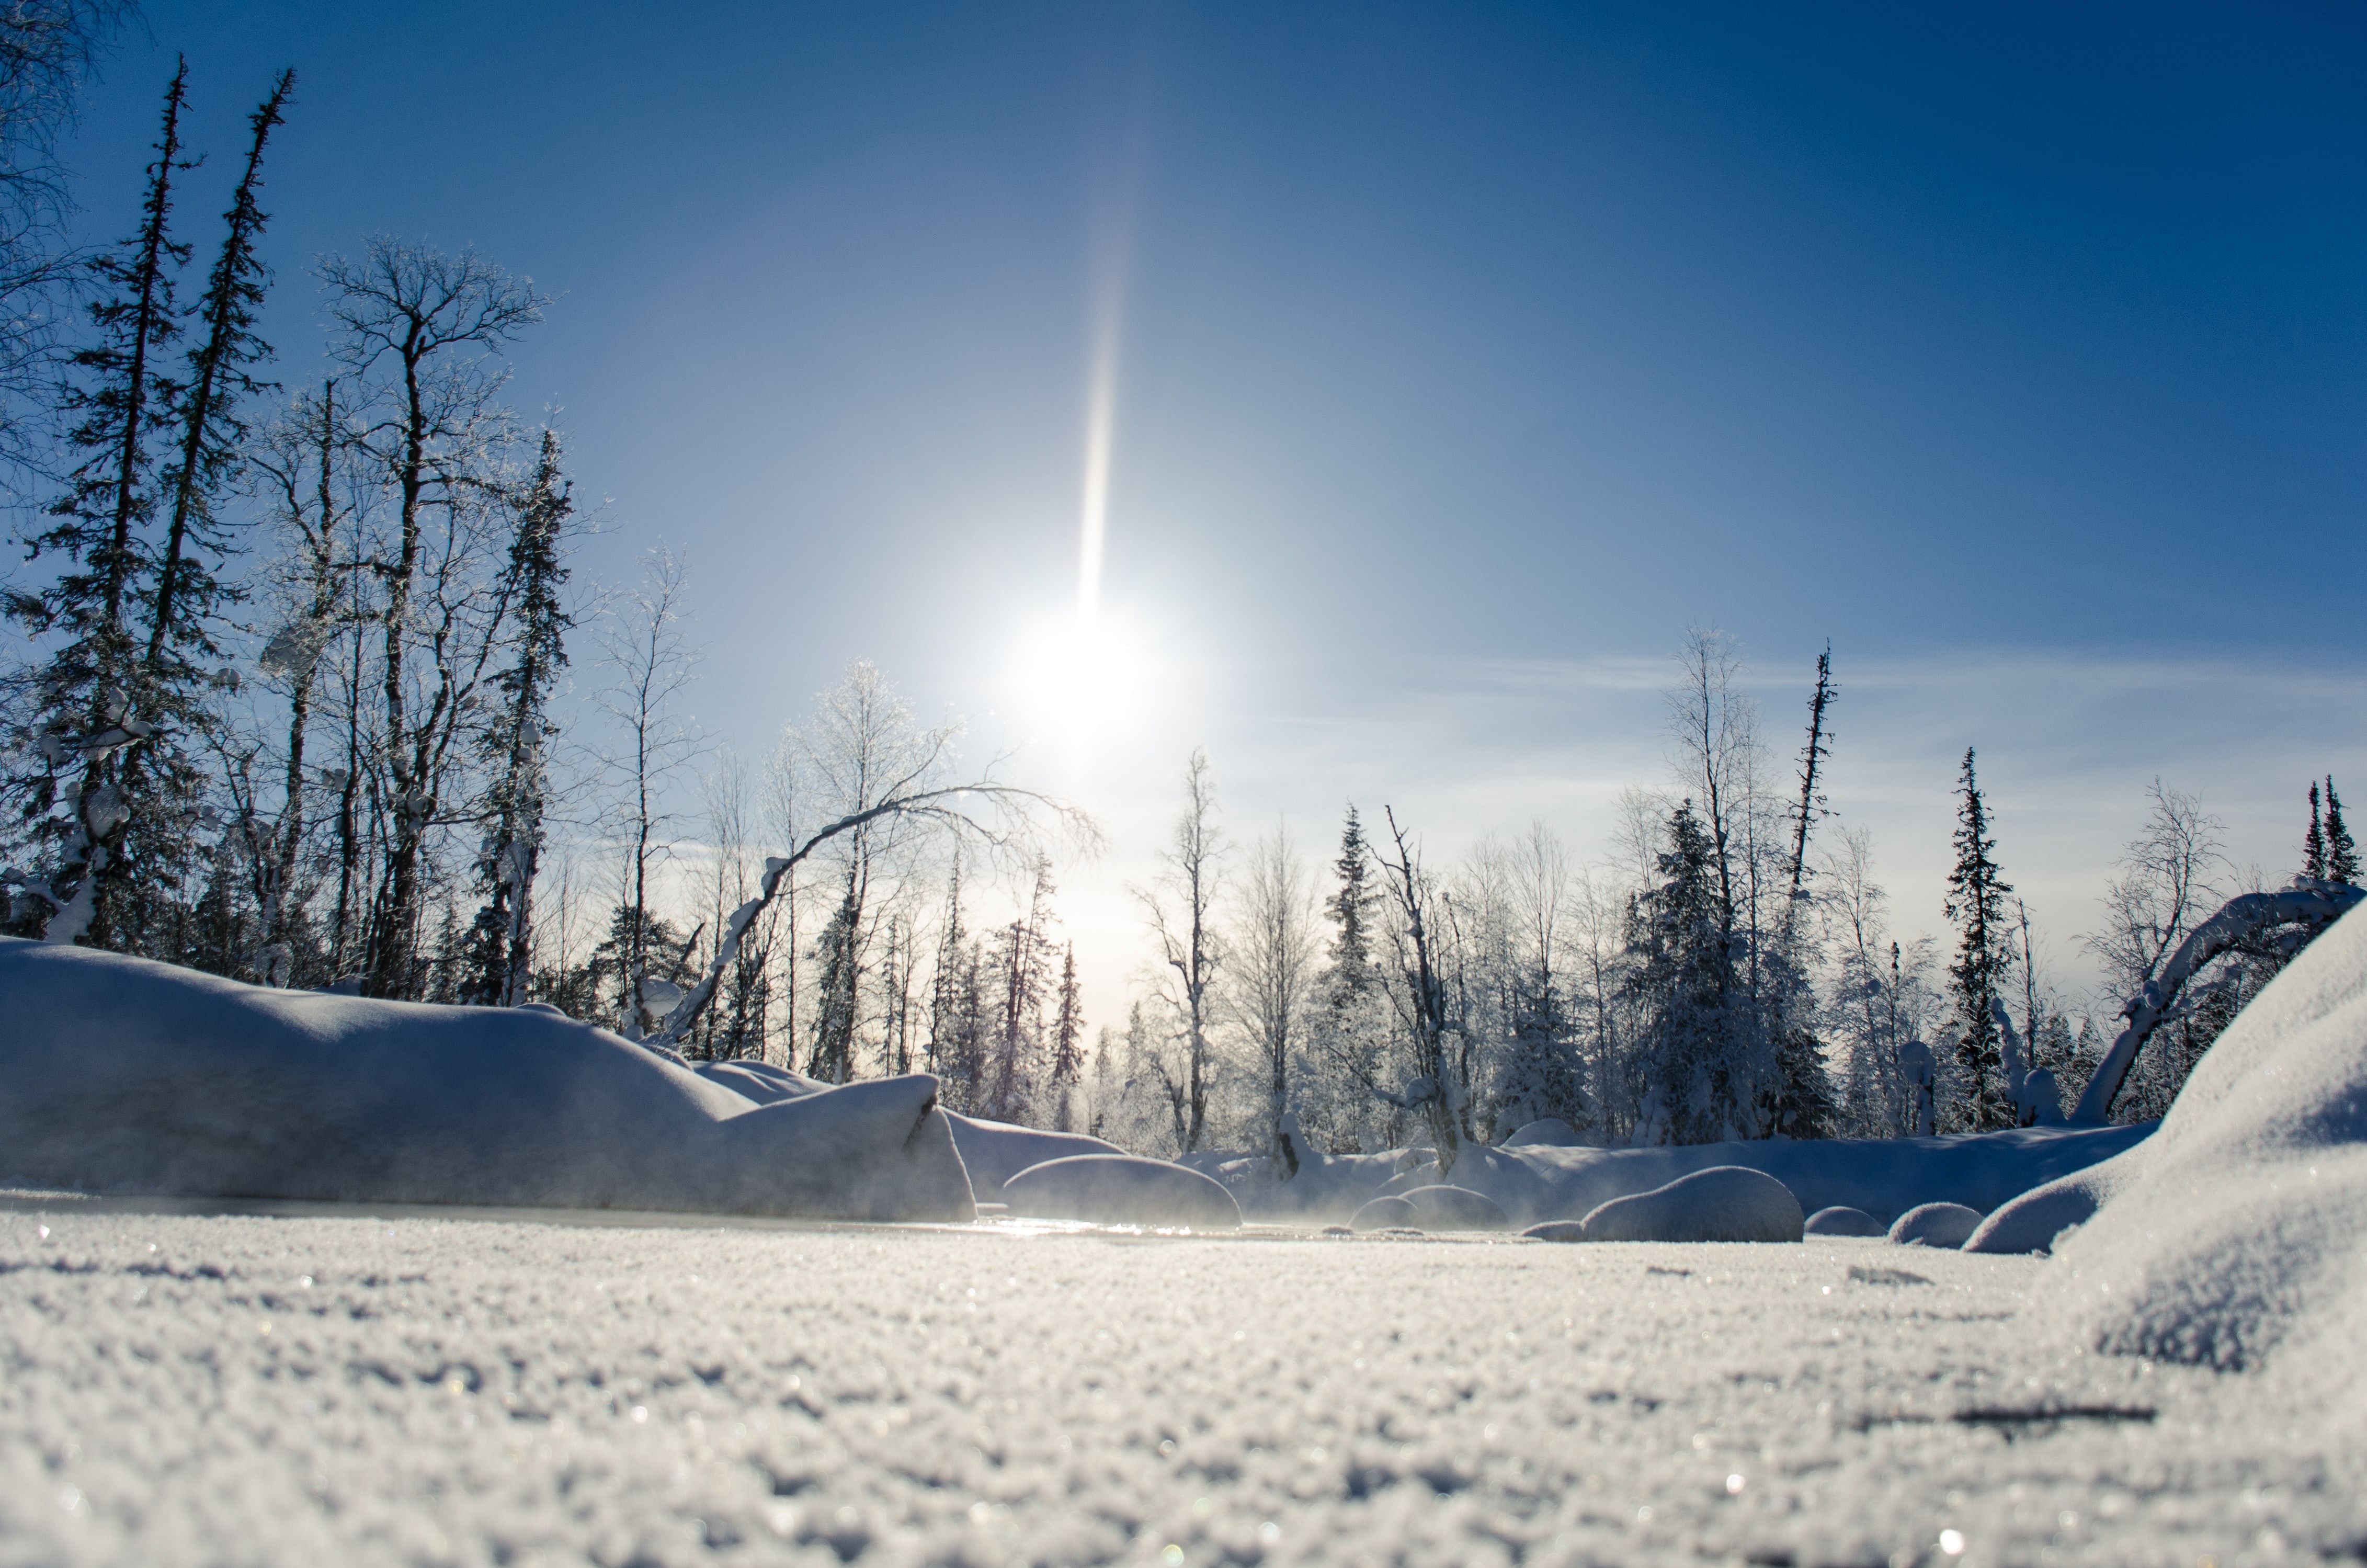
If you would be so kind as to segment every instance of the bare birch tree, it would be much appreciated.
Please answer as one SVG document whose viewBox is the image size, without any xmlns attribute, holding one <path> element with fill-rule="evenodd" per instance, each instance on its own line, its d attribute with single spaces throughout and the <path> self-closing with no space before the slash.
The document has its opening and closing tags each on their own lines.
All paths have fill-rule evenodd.
<svg viewBox="0 0 2367 1568">
<path fill-rule="evenodd" d="M 1271 1169 L 1279 1180 L 1296 1176 L 1299 1164 L 1293 1130 L 1289 1074 L 1294 1057 L 1304 1051 L 1315 991 L 1318 953 L 1316 898 L 1308 869 L 1279 825 L 1254 845 L 1242 884 L 1237 938 L 1229 945 L 1234 955 L 1232 1007 L 1258 1053 L 1267 1093 L 1265 1129 Z"/>
</svg>

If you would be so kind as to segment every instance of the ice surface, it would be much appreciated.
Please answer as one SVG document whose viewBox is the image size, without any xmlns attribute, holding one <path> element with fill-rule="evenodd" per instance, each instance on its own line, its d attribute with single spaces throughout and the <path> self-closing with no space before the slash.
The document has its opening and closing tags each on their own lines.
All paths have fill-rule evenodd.
<svg viewBox="0 0 2367 1568">
<path fill-rule="evenodd" d="M 1591 1210 L 1581 1222 L 1589 1242 L 1797 1243 L 1804 1238 L 1801 1206 L 1784 1184 L 1761 1172 L 1740 1166 L 1719 1166 L 1689 1174 L 1652 1191 L 1614 1199 Z"/>
<path fill-rule="evenodd" d="M 1001 1189 L 1000 1199 L 1013 1216 L 1083 1221 L 1107 1224 L 1237 1229 L 1242 1224 L 1239 1207 L 1222 1184 L 1198 1172 L 1167 1162 L 1123 1154 L 1087 1153 L 1057 1158 L 1032 1166 L 1013 1176 Z"/>
<path fill-rule="evenodd" d="M 1887 1240 L 1893 1244 L 1959 1250 L 1979 1227 L 1984 1216 L 1977 1210 L 1965 1205 L 1942 1202 L 1923 1204 L 1899 1216 L 1887 1232 Z"/>
<path fill-rule="evenodd" d="M 1580 1563 L 2289 1563 L 2346 1557 L 2367 1537 L 2367 1449 L 2261 1381 L 2081 1352 L 2031 1314 L 2045 1260 L 1899 1252 L 1862 1241 L 1764 1247 L 1263 1238 L 1178 1240 L 766 1223 L 660 1228 L 413 1218 L 217 1218 L 103 1212 L 65 1201 L 0 1218 L 0 1562 L 9 1568 L 379 1568 L 401 1564 L 1399 1564 L 1406 1568 L 1572 1568 Z"/>
<path fill-rule="evenodd" d="M 1872 1237 L 1885 1235 L 1885 1227 L 1863 1210 L 1843 1206 L 1832 1206 L 1818 1210 L 1807 1218 L 1804 1224 L 1804 1234 L 1810 1236 Z"/>
<path fill-rule="evenodd" d="M 723 1086 L 606 1031 L 537 1010 L 447 1007 L 262 989 L 120 955 L 1 938 L 0 1177 L 98 1192 L 666 1210 L 869 1219 L 968 1219 L 971 1193 L 930 1077 L 879 1080 L 756 1106 Z"/>
</svg>

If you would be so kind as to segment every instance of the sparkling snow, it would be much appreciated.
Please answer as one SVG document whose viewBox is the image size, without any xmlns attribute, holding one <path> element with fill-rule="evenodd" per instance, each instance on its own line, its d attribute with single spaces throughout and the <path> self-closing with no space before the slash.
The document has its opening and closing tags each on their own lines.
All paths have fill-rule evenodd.
<svg viewBox="0 0 2367 1568">
<path fill-rule="evenodd" d="M 2326 1433 L 2302 1381 L 2214 1372 L 2087 1353 L 2027 1306 L 2051 1264 L 1820 1237 L 1795 1246 L 1550 1244 L 1243 1233 L 1219 1239 L 1065 1231 L 1005 1223 L 946 1229 L 434 1217 L 198 1217 L 22 1196 L 0 1213 L 0 1564 L 392 1563 L 1448 1563 L 1736 1561 L 1806 1563 L 2269 1562 L 2358 1552 L 2367 1540 L 2367 1457 Z"/>
</svg>

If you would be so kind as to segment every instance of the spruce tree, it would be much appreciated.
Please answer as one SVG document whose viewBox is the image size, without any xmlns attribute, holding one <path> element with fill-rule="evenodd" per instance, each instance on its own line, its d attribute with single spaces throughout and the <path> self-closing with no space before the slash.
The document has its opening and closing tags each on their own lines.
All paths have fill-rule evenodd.
<svg viewBox="0 0 2367 1568">
<path fill-rule="evenodd" d="M 2327 846 L 2319 786 L 2313 780 L 2308 789 L 2309 822 L 2305 839 L 2304 876 L 2313 881 L 2325 881 L 2327 875 Z"/>
<path fill-rule="evenodd" d="M 97 340 L 71 357 L 82 377 L 64 393 L 63 411 L 78 417 L 68 441 L 81 456 L 30 556 L 62 555 L 66 564 L 54 582 L 38 593 L 8 590 L 5 608 L 28 637 L 59 639 L 32 676 L 28 750 L 43 766 L 10 783 L 48 864 L 46 878 L 11 874 L 41 905 L 30 922 L 49 939 L 122 949 L 139 941 L 142 892 L 178 883 L 188 869 L 186 828 L 160 818 L 126 788 L 127 753 L 155 737 L 156 720 L 135 707 L 142 693 L 140 644 L 132 621 L 157 564 L 149 531 L 157 512 L 156 461 L 172 431 L 184 388 L 165 371 L 165 353 L 181 331 L 174 276 L 189 250 L 170 236 L 175 178 L 192 165 L 183 159 L 179 120 L 186 103 L 186 61 L 169 83 L 136 234 L 91 263 L 91 280 L 103 292 L 89 307 Z"/>
<path fill-rule="evenodd" d="M 1749 1010 L 1725 925 L 1715 841 L 1687 799 L 1669 818 L 1666 850 L 1656 857 L 1659 880 L 1632 904 L 1627 946 L 1633 966 L 1622 987 L 1642 1014 L 1639 1048 L 1642 1091 L 1637 1141 L 1648 1143 L 1698 1143 L 1750 1136 L 1758 1130 L 1749 1124 L 1754 1085 L 1748 1082 Z"/>
<path fill-rule="evenodd" d="M 2326 778 L 2326 807 L 2327 877 L 2335 883 L 2356 885 L 2361 865 L 2355 845 L 2345 824 L 2331 775 Z"/>
<path fill-rule="evenodd" d="M 1999 1040 L 1992 1007 L 2000 982 L 2014 960 L 2005 923 L 2004 899 L 2013 889 L 2000 878 L 1985 803 L 1977 784 L 1973 748 L 1968 747 L 1961 768 L 1959 824 L 1954 839 L 1957 860 L 1948 878 L 1949 893 L 1942 908 L 1946 917 L 1960 924 L 1961 935 L 1957 955 L 1949 971 L 1956 1004 L 1958 1037 L 1955 1051 L 1965 1099 L 1960 1116 L 1967 1131 L 1987 1131 L 2014 1126 L 2017 1114 L 2004 1089 Z"/>
<path fill-rule="evenodd" d="M 954 1059 L 954 1032 L 957 1026 L 960 957 L 968 939 L 961 900 L 961 863 L 957 853 L 950 870 L 946 903 L 940 929 L 931 988 L 927 1040 L 924 1048 L 925 1070 L 943 1078 L 948 1074 Z"/>
<path fill-rule="evenodd" d="M 1378 896 L 1371 885 L 1370 853 L 1356 808 L 1352 803 L 1347 809 L 1339 856 L 1333 864 L 1339 885 L 1324 904 L 1337 929 L 1331 949 L 1326 991 L 1335 1009 L 1342 1006 L 1370 985 L 1374 978 L 1370 923 Z"/>
<path fill-rule="evenodd" d="M 196 313 L 206 334 L 191 349 L 178 409 L 180 434 L 177 454 L 163 480 L 166 514 L 164 538 L 154 585 L 145 657 L 144 701 L 151 710 L 180 725 L 200 718 L 186 696 L 200 675 L 192 661 L 220 656 L 208 626 L 227 590 L 198 552 L 226 555 L 232 551 L 214 515 L 214 500 L 235 475 L 248 430 L 238 410 L 242 399 L 266 388 L 249 373 L 273 352 L 255 329 L 269 276 L 255 249 L 267 218 L 255 200 L 265 147 L 293 90 L 293 71 L 286 71 L 250 119 L 252 138 L 243 173 L 225 218 L 226 236 Z"/>
<path fill-rule="evenodd" d="M 1072 941 L 1065 945 L 1055 1017 L 1049 1042 L 1048 1077 L 1054 1100 L 1057 1130 L 1069 1131 L 1072 1116 L 1070 1099 L 1082 1074 L 1083 1028 L 1081 991 Z"/>
<path fill-rule="evenodd" d="M 560 673 L 568 665 L 564 637 L 573 625 L 561 595 L 570 574 L 561 549 L 572 498 L 561 471 L 558 436 L 546 429 L 534 478 L 520 503 L 504 590 L 515 608 L 516 633 L 512 663 L 495 678 L 501 699 L 492 722 L 479 736 L 480 750 L 497 772 L 486 802 L 488 824 L 475 875 L 481 902 L 470 932 L 465 1000 L 482 1006 L 515 1006 L 528 999 L 532 935 L 532 891 L 543 846 L 549 784 L 547 749 L 549 701 Z"/>
</svg>

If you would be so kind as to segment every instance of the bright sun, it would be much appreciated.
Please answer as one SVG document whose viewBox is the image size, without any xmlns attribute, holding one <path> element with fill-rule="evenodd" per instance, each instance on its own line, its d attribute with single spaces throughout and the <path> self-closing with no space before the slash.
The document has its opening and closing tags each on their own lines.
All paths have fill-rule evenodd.
<svg viewBox="0 0 2367 1568">
<path fill-rule="evenodd" d="M 1024 717 L 1046 734 L 1080 744 L 1118 728 L 1138 713 L 1148 695 L 1145 650 L 1138 631 L 1127 619 L 1105 608 L 1095 612 L 1074 611 L 1043 623 L 1023 639 L 1019 651 L 1017 681 Z"/>
</svg>

